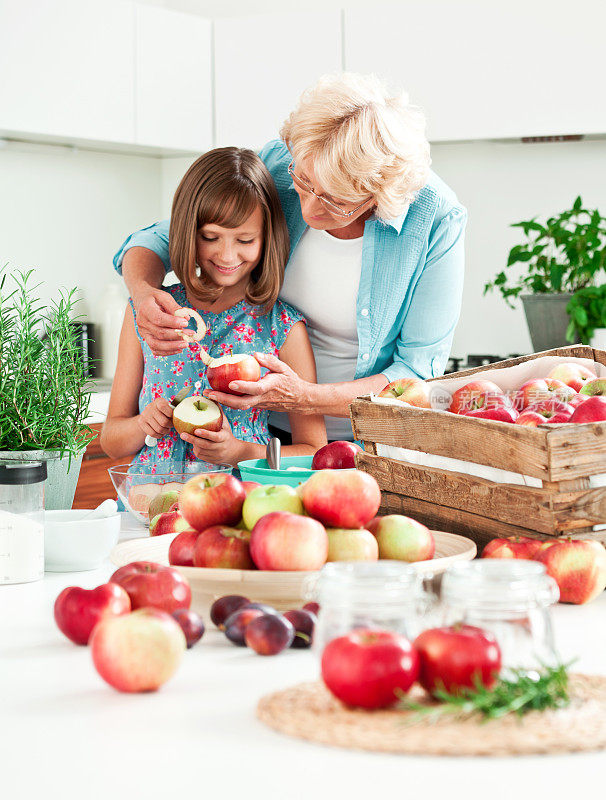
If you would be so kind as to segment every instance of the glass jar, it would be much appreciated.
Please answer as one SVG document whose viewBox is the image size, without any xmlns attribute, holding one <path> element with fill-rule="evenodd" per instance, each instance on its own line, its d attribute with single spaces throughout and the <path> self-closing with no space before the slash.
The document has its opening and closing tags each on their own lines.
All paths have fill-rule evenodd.
<svg viewBox="0 0 606 800">
<path fill-rule="evenodd" d="M 308 593 L 310 599 L 315 599 L 320 606 L 313 638 L 313 649 L 319 657 L 324 648 L 331 640 L 356 628 L 365 627 L 391 630 L 404 635 L 411 641 L 426 626 L 426 616 L 434 606 L 435 597 L 423 589 L 424 578 L 409 564 L 388 560 L 376 562 L 334 562 L 325 565 Z"/>
<path fill-rule="evenodd" d="M 45 462 L 0 462 L 0 584 L 29 582 L 44 578 L 44 482 L 47 476 L 47 467 Z"/>
<path fill-rule="evenodd" d="M 555 580 L 546 574 L 544 564 L 527 560 L 486 559 L 455 564 L 445 574 L 442 580 L 441 593 L 443 624 L 450 625 L 458 623 L 476 626 L 492 632 L 501 647 L 502 669 L 540 670 L 542 666 L 552 666 L 559 663 L 554 640 L 550 608 L 559 598 L 559 590 Z"/>
</svg>

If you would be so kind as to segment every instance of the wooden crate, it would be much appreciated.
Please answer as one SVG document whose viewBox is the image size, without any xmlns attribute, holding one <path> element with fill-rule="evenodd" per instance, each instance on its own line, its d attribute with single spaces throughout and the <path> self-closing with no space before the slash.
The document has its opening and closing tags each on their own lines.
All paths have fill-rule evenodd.
<svg viewBox="0 0 606 800">
<path fill-rule="evenodd" d="M 557 536 L 592 537 L 606 542 L 606 531 L 592 531 L 595 524 L 606 523 L 606 488 L 590 488 L 589 476 L 606 472 L 606 422 L 575 425 L 545 425 L 535 428 L 453 415 L 445 411 L 378 405 L 365 396 L 351 403 L 350 411 L 355 439 L 364 441 L 365 451 L 357 456 L 357 466 L 377 478 L 382 491 L 381 513 L 401 513 L 414 517 L 430 527 L 470 536 L 480 547 L 494 537 L 519 534 L 543 538 Z M 378 443 L 481 464 L 542 479 L 542 488 L 496 482 L 464 473 L 424 466 L 377 455 Z M 510 366 L 543 356 L 588 358 L 606 366 L 606 352 L 583 346 L 571 346 L 509 360 L 435 379 L 443 381 Z"/>
</svg>

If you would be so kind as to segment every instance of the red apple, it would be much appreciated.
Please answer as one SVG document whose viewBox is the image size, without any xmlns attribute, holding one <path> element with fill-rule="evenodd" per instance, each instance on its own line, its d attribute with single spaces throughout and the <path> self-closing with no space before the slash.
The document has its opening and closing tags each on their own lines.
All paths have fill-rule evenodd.
<svg viewBox="0 0 606 800">
<path fill-rule="evenodd" d="M 174 674 L 179 665 L 186 647 L 186 640 L 181 628 L 171 615 L 157 608 L 141 608 L 128 615 L 103 619 L 94 629 L 90 643 L 94 666 L 102 678 L 115 689 L 124 692 L 140 692 L 155 691 Z"/>
<path fill-rule="evenodd" d="M 415 520 L 406 516 L 394 514 L 381 517 L 371 523 L 373 533 L 377 539 L 379 554 L 379 558 L 414 562 L 432 559 L 435 553 L 435 544 L 433 534 L 427 527 Z"/>
<path fill-rule="evenodd" d="M 54 616 L 58 627 L 65 636 L 75 643 L 81 645 L 87 645 L 93 629 L 98 622 L 107 617 L 127 614 L 131 609 L 131 603 L 128 595 L 120 585 L 110 582 L 89 590 L 76 587 L 67 587 L 58 596 L 54 605 Z"/>
<path fill-rule="evenodd" d="M 184 433 L 192 435 L 199 429 L 215 432 L 221 430 L 223 423 L 223 413 L 221 407 L 210 399 L 196 395 L 184 399 L 174 409 L 172 418 L 173 426 L 179 434 Z"/>
<path fill-rule="evenodd" d="M 173 566 L 194 567 L 194 549 L 196 541 L 199 535 L 198 531 L 189 530 L 178 534 L 172 541 L 169 547 L 168 556 L 169 564 Z"/>
<path fill-rule="evenodd" d="M 329 544 L 327 562 L 340 561 L 376 561 L 379 557 L 379 550 L 376 538 L 367 529 L 327 529 Z"/>
<path fill-rule="evenodd" d="M 535 554 L 535 560 L 544 564 L 548 574 L 557 582 L 560 592 L 560 601 L 565 603 L 584 604 L 598 596 L 606 587 L 606 551 L 601 543 L 593 540 L 567 540 L 554 543 Z"/>
<path fill-rule="evenodd" d="M 532 559 L 534 553 L 540 546 L 542 542 L 524 537 L 509 537 L 505 538 L 497 538 L 493 539 L 485 546 L 481 557 L 486 558 L 509 559 L 520 559 L 527 560 Z"/>
<path fill-rule="evenodd" d="M 258 381 L 261 376 L 260 364 L 249 354 L 234 354 L 224 356 L 218 359 L 213 359 L 207 370 L 207 378 L 211 388 L 217 391 L 241 396 L 242 393 L 230 390 L 229 385 L 232 381 Z"/>
<path fill-rule="evenodd" d="M 575 409 L 577 408 L 587 400 L 587 395 L 579 393 L 574 395 L 566 402 Z"/>
<path fill-rule="evenodd" d="M 201 531 L 214 525 L 235 525 L 240 521 L 242 514 L 242 508 L 246 495 L 241 483 L 231 475 L 216 473 L 202 473 L 187 481 L 181 493 L 179 502 L 181 514 L 195 530 Z"/>
<path fill-rule="evenodd" d="M 336 470 L 321 470 L 310 477 L 300 488 L 300 492 L 304 507 L 308 514 L 322 522 L 326 527 L 351 529 L 364 527 L 377 513 L 381 500 L 381 494 L 377 481 L 370 475 L 359 470 L 340 471 Z"/>
<path fill-rule="evenodd" d="M 304 514 L 303 504 L 296 489 L 286 484 L 280 485 L 262 485 L 250 492 L 245 499 L 242 510 L 242 520 L 247 530 L 251 530 L 259 519 L 269 513 L 276 511 L 287 511 L 291 513 Z"/>
<path fill-rule="evenodd" d="M 579 392 L 584 385 L 597 377 L 593 371 L 579 364 L 572 362 L 567 362 L 558 365 L 550 371 L 547 377 L 556 379 L 561 381 L 568 386 L 572 388 L 575 392 Z"/>
<path fill-rule="evenodd" d="M 151 606 L 171 613 L 178 608 L 189 608 L 191 603 L 191 591 L 187 580 L 173 567 L 165 566 L 152 562 L 140 561 L 128 564 L 115 571 L 109 580 L 120 585 L 129 595 L 131 603 L 133 609 Z"/>
<path fill-rule="evenodd" d="M 199 534 L 194 547 L 194 567 L 244 569 L 254 569 L 254 564 L 251 558 L 249 545 L 250 533 L 240 529 L 217 525 L 209 528 Z"/>
<path fill-rule="evenodd" d="M 178 533 L 189 530 L 193 530 L 189 524 L 180 513 L 179 511 L 168 511 L 153 517 L 150 523 L 149 530 L 151 536 L 163 535 L 173 533 Z"/>
<path fill-rule="evenodd" d="M 501 667 L 501 654 L 499 646 L 495 638 L 491 633 L 470 625 L 457 625 L 450 627 L 429 629 L 420 634 L 413 644 L 420 656 L 420 669 L 419 682 L 430 693 L 443 689 L 450 693 L 456 693 L 463 689 L 473 689 L 478 682 L 487 689 L 494 685 Z"/>
<path fill-rule="evenodd" d="M 484 419 L 509 423 L 514 423 L 518 417 L 518 412 L 514 407 L 502 406 L 480 409 L 474 411 L 462 412 L 463 416 L 479 419 Z"/>
<path fill-rule="evenodd" d="M 242 486 L 245 491 L 247 497 L 252 490 L 258 488 L 262 486 L 260 483 L 252 481 L 241 481 Z"/>
<path fill-rule="evenodd" d="M 448 410 L 453 413 L 460 414 L 481 409 L 503 406 L 511 406 L 511 401 L 496 384 L 490 381 L 478 380 L 466 384 L 454 392 L 450 405 Z"/>
<path fill-rule="evenodd" d="M 575 409 L 569 421 L 571 423 L 583 423 L 603 421 L 606 420 L 606 397 L 598 396 L 589 397 L 579 406 Z"/>
<path fill-rule="evenodd" d="M 429 387 L 423 380 L 412 378 L 402 378 L 394 381 L 390 383 L 379 393 L 378 397 L 386 397 L 398 400 L 412 406 L 429 409 L 432 408 L 429 396 Z"/>
<path fill-rule="evenodd" d="M 562 402 L 568 402 L 575 395 L 575 391 L 561 381 L 551 378 L 544 379 L 534 379 L 526 382 L 519 388 L 515 396 L 514 404 L 517 410 L 521 411 L 534 404 L 543 400 L 556 399 Z"/>
<path fill-rule="evenodd" d="M 287 512 L 273 512 L 261 518 L 253 528 L 250 541 L 250 550 L 253 561 L 260 570 L 318 570 L 325 564 L 328 554 L 328 538 L 325 528 L 316 519 Z"/>
<path fill-rule="evenodd" d="M 321 663 L 322 679 L 332 694 L 345 704 L 370 709 L 386 708 L 397 704 L 401 694 L 409 690 L 419 675 L 419 658 L 416 651 L 405 637 L 394 632 L 385 630 L 359 628 L 346 635 L 334 639 L 327 644 L 322 654 Z"/>
<path fill-rule="evenodd" d="M 334 441 L 317 450 L 312 461 L 312 469 L 316 470 L 329 469 L 350 469 L 355 468 L 355 457 L 357 452 L 362 452 L 362 448 L 353 442 L 345 441 Z"/>
<path fill-rule="evenodd" d="M 541 424 L 550 424 L 565 423 L 569 422 L 575 409 L 570 405 L 554 399 L 540 401 L 527 407 L 519 416 L 515 424 L 535 426 Z"/>
</svg>

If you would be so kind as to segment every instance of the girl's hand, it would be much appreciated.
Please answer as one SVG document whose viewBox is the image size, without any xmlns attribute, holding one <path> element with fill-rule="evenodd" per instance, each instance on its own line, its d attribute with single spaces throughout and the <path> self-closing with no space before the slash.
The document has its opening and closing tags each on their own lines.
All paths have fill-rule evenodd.
<svg viewBox="0 0 606 800">
<path fill-rule="evenodd" d="M 230 389 L 244 393 L 242 397 L 206 389 L 203 394 L 214 401 L 233 409 L 246 410 L 254 407 L 273 410 L 291 412 L 314 413 L 310 403 L 308 388 L 310 384 L 300 378 L 294 370 L 284 362 L 272 355 L 260 353 L 253 353 L 256 359 L 262 367 L 265 367 L 271 371 L 257 382 L 242 381 L 232 381 L 229 386 Z"/>
<path fill-rule="evenodd" d="M 145 434 L 157 439 L 169 433 L 173 426 L 172 422 L 173 408 L 164 397 L 158 397 L 145 407 L 137 419 L 138 425 Z"/>
<path fill-rule="evenodd" d="M 174 312 L 179 309 L 179 305 L 169 293 L 159 289 L 151 289 L 144 294 L 133 297 L 133 303 L 135 307 L 137 325 L 141 335 L 149 346 L 155 356 L 177 355 L 181 352 L 187 343 L 178 331 L 186 327 L 189 323 L 184 318 L 174 316 Z"/>
<path fill-rule="evenodd" d="M 197 458 L 215 464 L 229 464 L 235 466 L 243 457 L 243 442 L 233 436 L 228 418 L 224 416 L 221 431 L 214 432 L 198 429 L 193 434 L 181 433 L 181 439 L 193 445 L 193 452 Z"/>
</svg>

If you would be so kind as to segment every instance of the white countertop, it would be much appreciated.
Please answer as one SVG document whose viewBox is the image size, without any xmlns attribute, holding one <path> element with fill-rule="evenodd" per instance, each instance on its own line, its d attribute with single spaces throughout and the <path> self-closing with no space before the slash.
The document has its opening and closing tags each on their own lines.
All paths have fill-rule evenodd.
<svg viewBox="0 0 606 800">
<path fill-rule="evenodd" d="M 307 743 L 274 733 L 255 719 L 255 705 L 262 695 L 318 676 L 317 662 L 309 651 L 289 651 L 278 656 L 265 658 L 230 644 L 223 635 L 211 629 L 185 657 L 175 677 L 155 694 L 123 695 L 106 686 L 94 669 L 88 648 L 72 645 L 55 627 L 52 604 L 60 591 L 69 584 L 91 588 L 107 580 L 114 569 L 110 563 L 90 573 L 48 574 L 38 583 L 0 587 L 0 789 L 7 800 L 60 798 L 64 800 L 165 798 L 169 800 L 197 796 L 209 800 L 299 800 L 388 798 L 512 800 L 570 798 L 604 784 L 606 753 L 491 759 L 402 757 L 342 750 Z M 564 659 L 578 658 L 576 670 L 606 674 L 606 594 L 586 607 L 558 606 L 554 611 L 557 642 Z M 139 535 L 133 527 L 126 536 Z"/>
</svg>

